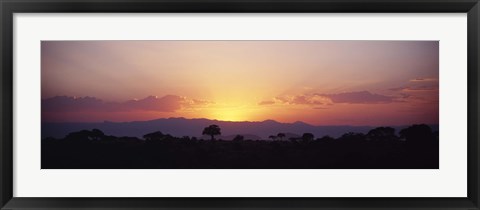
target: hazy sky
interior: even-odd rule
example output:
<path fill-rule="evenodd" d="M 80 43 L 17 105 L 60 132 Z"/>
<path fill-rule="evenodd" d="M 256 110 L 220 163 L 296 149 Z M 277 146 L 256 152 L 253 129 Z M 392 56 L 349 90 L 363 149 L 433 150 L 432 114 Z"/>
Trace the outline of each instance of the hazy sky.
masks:
<path fill-rule="evenodd" d="M 418 123 L 438 123 L 438 113 L 439 43 L 435 41 L 42 41 L 42 121 L 122 121 L 145 120 L 169 117 L 203 118 L 238 121 L 260 121 L 271 119 L 283 122 L 301 121 L 316 125 L 398 125 Z"/>

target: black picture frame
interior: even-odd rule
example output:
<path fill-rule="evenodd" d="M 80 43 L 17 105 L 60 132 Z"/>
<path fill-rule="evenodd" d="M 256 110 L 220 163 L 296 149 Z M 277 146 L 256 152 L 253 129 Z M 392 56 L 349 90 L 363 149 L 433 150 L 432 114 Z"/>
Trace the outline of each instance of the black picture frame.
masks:
<path fill-rule="evenodd" d="M 421 208 L 436 209 L 479 209 L 479 145 L 478 141 L 479 133 L 478 125 L 479 113 L 479 73 L 479 18 L 480 8 L 478 0 L 320 0 L 247 0 L 243 1 L 233 0 L 229 1 L 213 0 L 80 0 L 0 0 L 1 16 L 1 86 L 0 96 L 1 100 L 0 153 L 1 157 L 0 174 L 0 209 L 119 209 L 275 209 L 370 209 L 374 208 L 385 209 L 417 209 Z M 121 13 L 133 12 L 138 13 L 184 13 L 188 12 L 255 13 L 261 12 L 274 13 L 282 12 L 297 13 L 313 13 L 322 12 L 337 13 L 341 12 L 370 13 L 467 13 L 468 23 L 468 178 L 468 196 L 464 198 L 330 198 L 35 198 L 13 197 L 13 119 L 13 51 L 13 13 Z"/>

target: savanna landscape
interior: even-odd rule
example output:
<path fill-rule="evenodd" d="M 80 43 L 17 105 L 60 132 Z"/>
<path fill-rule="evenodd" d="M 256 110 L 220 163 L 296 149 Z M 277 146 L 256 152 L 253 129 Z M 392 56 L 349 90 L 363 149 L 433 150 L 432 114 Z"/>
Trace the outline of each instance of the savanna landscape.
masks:
<path fill-rule="evenodd" d="M 439 169 L 439 95 L 438 42 L 434 41 L 41 41 L 41 93 L 41 169 Z"/>

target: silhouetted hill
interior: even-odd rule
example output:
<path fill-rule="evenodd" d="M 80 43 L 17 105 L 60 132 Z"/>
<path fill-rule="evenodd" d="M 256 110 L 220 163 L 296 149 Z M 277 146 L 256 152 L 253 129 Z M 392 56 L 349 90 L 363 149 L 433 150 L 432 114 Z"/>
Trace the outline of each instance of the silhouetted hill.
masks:
<path fill-rule="evenodd" d="M 237 122 L 202 119 L 169 118 L 167 119 L 159 119 L 147 121 L 119 122 L 77 123 L 42 123 L 42 139 L 46 137 L 63 138 L 69 133 L 81 130 L 90 130 L 96 128 L 102 130 L 106 135 L 141 137 L 145 134 L 157 131 L 170 134 L 174 136 L 188 136 L 202 138 L 202 130 L 207 126 L 213 124 L 220 125 L 222 136 L 217 136 L 216 138 L 227 140 L 231 140 L 238 134 L 243 135 L 249 139 L 254 139 L 258 138 L 267 139 L 271 135 L 276 135 L 281 132 L 286 134 L 285 140 L 292 137 L 299 137 L 304 133 L 308 132 L 313 134 L 317 137 L 321 137 L 327 135 L 334 137 L 339 137 L 343 134 L 349 132 L 354 132 L 365 133 L 375 127 L 371 126 L 315 126 L 302 122 L 286 123 L 282 123 L 271 120 L 267 120 L 259 122 Z M 390 126 L 398 131 L 408 126 Z M 438 131 L 438 125 L 430 125 L 434 131 Z"/>

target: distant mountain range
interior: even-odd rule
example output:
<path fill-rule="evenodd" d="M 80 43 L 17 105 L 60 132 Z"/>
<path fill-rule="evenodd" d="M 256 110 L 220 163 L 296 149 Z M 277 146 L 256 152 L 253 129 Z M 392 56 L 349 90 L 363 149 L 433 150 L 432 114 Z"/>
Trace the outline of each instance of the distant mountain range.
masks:
<path fill-rule="evenodd" d="M 271 135 L 276 135 L 281 132 L 286 134 L 285 140 L 291 137 L 298 137 L 307 132 L 314 134 L 316 138 L 328 135 L 336 138 L 348 132 L 356 132 L 365 133 L 376 127 L 368 126 L 315 126 L 299 121 L 292 123 L 282 123 L 272 120 L 267 120 L 259 122 L 238 122 L 203 119 L 168 118 L 146 121 L 118 122 L 78 123 L 52 123 L 46 122 L 42 123 L 41 134 L 42 138 L 50 137 L 59 138 L 63 138 L 69 133 L 85 129 L 90 130 L 95 128 L 103 131 L 106 135 L 140 137 L 148 133 L 157 131 L 179 137 L 186 136 L 208 139 L 211 137 L 202 136 L 203 129 L 209 125 L 215 124 L 221 128 L 222 136 L 216 136 L 216 139 L 231 140 L 237 135 L 242 135 L 247 139 L 267 139 Z M 411 125 L 403 126 L 389 126 L 396 129 L 397 132 Z M 438 131 L 438 125 L 430 125 L 433 131 Z"/>

